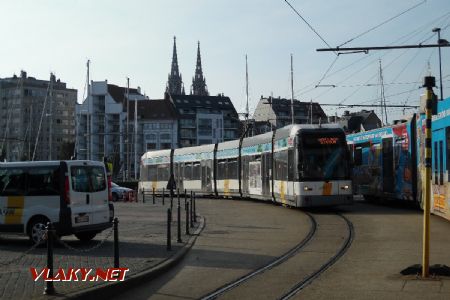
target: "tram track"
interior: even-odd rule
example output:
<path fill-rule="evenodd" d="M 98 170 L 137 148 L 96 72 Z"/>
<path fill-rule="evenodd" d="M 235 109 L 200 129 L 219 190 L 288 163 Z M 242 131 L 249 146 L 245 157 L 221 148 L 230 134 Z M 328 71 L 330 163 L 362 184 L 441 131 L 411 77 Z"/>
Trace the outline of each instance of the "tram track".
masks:
<path fill-rule="evenodd" d="M 317 230 L 317 223 L 313 215 L 307 212 L 303 212 L 309 217 L 311 224 L 310 229 L 306 237 L 298 244 L 287 252 L 277 258 L 264 266 L 257 269 L 241 277 L 236 280 L 226 284 L 220 287 L 211 293 L 200 298 L 203 300 L 210 300 L 215 299 L 221 295 L 235 288 L 243 283 L 264 272 L 272 268 L 281 264 L 299 252 L 303 248 L 304 248 L 313 237 Z"/>
<path fill-rule="evenodd" d="M 303 212 L 309 217 L 311 224 L 310 230 L 305 238 L 298 244 L 290 250 L 264 266 L 220 287 L 214 291 L 200 298 L 206 300 L 214 299 L 227 294 L 234 289 L 239 290 L 239 286 L 244 285 L 244 283 L 248 283 L 260 276 L 264 273 L 269 273 L 271 269 L 282 265 L 287 262 L 290 258 L 294 258 L 301 255 L 306 246 L 311 244 L 311 240 L 315 237 L 319 226 L 316 217 L 312 214 L 307 212 Z M 354 230 L 352 222 L 344 216 L 338 213 L 334 214 L 345 221 L 346 226 L 348 233 L 342 245 L 336 253 L 317 268 L 310 272 L 299 281 L 288 288 L 283 292 L 281 297 L 275 297 L 278 299 L 289 299 L 295 296 L 303 289 L 310 284 L 342 257 L 349 248 L 350 247 L 354 237 Z"/>
<path fill-rule="evenodd" d="M 297 284 L 289 290 L 289 291 L 279 298 L 281 300 L 285 300 L 290 299 L 311 283 L 330 267 L 342 257 L 347 251 L 351 245 L 354 237 L 354 230 L 353 223 L 347 218 L 340 214 L 336 214 L 344 219 L 347 225 L 348 230 L 348 234 L 347 238 L 337 253 L 320 267 L 318 270 L 312 273 Z"/>

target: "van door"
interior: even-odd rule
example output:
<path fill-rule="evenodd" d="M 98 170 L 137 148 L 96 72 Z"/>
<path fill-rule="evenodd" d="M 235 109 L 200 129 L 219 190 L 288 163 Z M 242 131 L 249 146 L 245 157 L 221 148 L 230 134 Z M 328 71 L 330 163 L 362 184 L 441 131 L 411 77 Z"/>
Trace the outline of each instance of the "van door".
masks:
<path fill-rule="evenodd" d="M 107 187 L 107 179 L 105 167 L 99 163 L 97 164 L 93 162 L 83 162 L 82 164 L 78 163 L 70 164 L 69 170 L 71 186 L 70 195 L 70 204 L 72 212 L 72 225 L 75 227 L 109 222 L 108 192 Z"/>

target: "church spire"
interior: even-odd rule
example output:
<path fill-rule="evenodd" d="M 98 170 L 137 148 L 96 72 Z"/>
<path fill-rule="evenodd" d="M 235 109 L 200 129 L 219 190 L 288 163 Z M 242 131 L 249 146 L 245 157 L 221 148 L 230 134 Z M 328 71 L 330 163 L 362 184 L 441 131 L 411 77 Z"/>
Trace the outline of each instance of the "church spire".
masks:
<path fill-rule="evenodd" d="M 193 78 L 191 89 L 191 95 L 198 95 L 207 96 L 209 95 L 206 84 L 206 81 L 203 75 L 201 62 L 200 47 L 200 42 L 198 42 L 197 55 L 197 60 L 196 65 L 195 74 Z"/>
<path fill-rule="evenodd" d="M 169 94 L 176 95 L 184 95 L 184 90 L 183 86 L 181 73 L 179 71 L 177 56 L 176 42 L 176 38 L 174 35 L 173 54 L 171 69 L 171 72 L 168 77 L 168 80 L 166 88 L 166 93 L 168 92 Z"/>

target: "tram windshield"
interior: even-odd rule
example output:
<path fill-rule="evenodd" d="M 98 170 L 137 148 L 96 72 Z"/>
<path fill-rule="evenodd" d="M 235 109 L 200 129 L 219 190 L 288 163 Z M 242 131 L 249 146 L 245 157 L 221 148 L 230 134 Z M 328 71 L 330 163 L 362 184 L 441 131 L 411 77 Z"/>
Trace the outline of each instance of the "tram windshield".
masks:
<path fill-rule="evenodd" d="M 301 180 L 336 180 L 347 179 L 350 177 L 350 173 L 348 151 L 345 141 L 345 136 L 340 134 L 333 133 L 329 134 L 303 133 L 301 136 L 301 141 L 299 157 L 299 172 Z"/>

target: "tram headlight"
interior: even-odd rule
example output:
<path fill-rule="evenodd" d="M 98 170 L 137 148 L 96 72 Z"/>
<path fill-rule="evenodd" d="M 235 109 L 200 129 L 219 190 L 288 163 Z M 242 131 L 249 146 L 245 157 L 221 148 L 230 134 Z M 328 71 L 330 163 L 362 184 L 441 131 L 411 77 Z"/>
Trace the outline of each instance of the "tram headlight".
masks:
<path fill-rule="evenodd" d="M 312 188 L 308 187 L 309 186 L 305 186 L 304 189 L 304 191 L 312 191 Z"/>
<path fill-rule="evenodd" d="M 349 185 L 344 185 L 346 186 L 342 186 L 341 189 L 346 190 L 348 190 L 350 188 Z"/>

